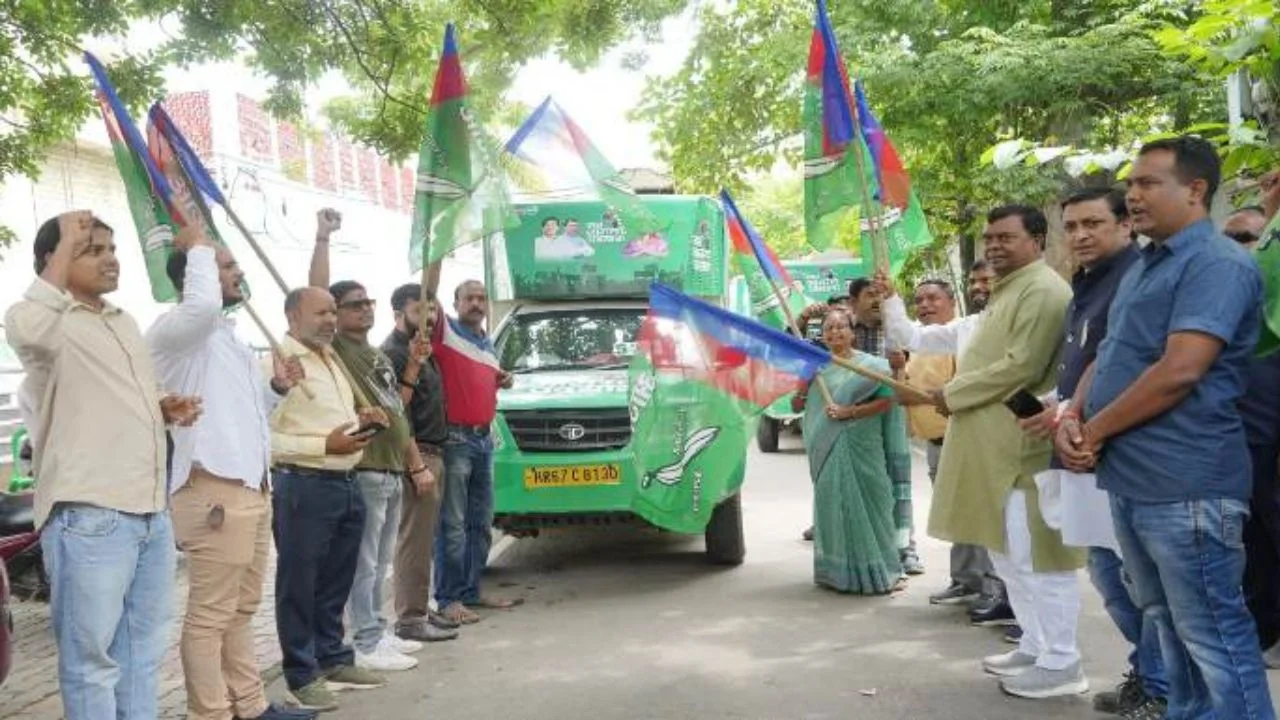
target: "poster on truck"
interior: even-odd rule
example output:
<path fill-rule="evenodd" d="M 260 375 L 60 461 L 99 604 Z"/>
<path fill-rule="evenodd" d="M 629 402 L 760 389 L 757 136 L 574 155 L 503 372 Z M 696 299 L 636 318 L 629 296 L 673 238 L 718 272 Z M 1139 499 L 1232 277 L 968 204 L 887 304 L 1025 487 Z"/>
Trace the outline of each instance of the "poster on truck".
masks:
<path fill-rule="evenodd" d="M 642 203 L 660 219 L 663 232 L 630 232 L 607 204 L 597 201 L 518 204 L 515 209 L 520 225 L 506 231 L 501 241 L 506 274 L 516 299 L 564 299 L 602 297 L 644 297 L 655 280 L 695 296 L 719 297 L 725 286 L 725 257 L 723 217 L 716 201 L 698 196 L 645 196 Z"/>

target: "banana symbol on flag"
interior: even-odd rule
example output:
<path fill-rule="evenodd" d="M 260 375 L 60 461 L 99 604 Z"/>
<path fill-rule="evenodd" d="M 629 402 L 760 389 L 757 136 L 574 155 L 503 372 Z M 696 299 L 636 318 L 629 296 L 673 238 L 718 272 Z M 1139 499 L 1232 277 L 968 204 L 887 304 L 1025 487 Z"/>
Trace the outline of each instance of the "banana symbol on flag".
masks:
<path fill-rule="evenodd" d="M 695 457 L 713 443 L 721 430 L 716 427 L 708 427 L 699 429 L 686 438 L 682 457 L 676 462 L 645 474 L 641 483 L 641 489 L 647 489 L 654 480 L 663 485 L 670 486 L 676 485 L 682 481 L 685 469 Z"/>

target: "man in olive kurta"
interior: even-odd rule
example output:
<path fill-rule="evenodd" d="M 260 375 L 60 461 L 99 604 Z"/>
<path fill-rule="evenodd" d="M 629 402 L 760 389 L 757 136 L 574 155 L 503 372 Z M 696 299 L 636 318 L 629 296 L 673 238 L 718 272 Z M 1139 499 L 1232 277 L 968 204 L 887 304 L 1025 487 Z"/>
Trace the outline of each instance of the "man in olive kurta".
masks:
<path fill-rule="evenodd" d="M 1021 388 L 1038 396 L 1055 387 L 1057 358 L 1071 287 L 1040 258 L 1048 224 L 1039 209 L 1010 205 L 991 211 L 984 237 L 986 257 L 998 275 L 984 321 L 958 359 L 957 375 L 934 397 L 942 412 L 952 414 L 938 470 L 929 523 L 929 535 L 952 542 L 979 545 L 988 548 L 997 573 L 1005 580 L 1011 605 L 1024 632 L 1017 650 L 983 659 L 984 670 L 1003 677 L 1006 691 L 1033 698 L 1080 693 L 1088 690 L 1075 640 L 1080 601 L 1074 572 L 1083 566 L 1084 554 L 1064 546 L 1059 534 L 1044 524 L 1033 476 L 1049 467 L 1051 443 L 1024 435 L 1003 400 Z"/>

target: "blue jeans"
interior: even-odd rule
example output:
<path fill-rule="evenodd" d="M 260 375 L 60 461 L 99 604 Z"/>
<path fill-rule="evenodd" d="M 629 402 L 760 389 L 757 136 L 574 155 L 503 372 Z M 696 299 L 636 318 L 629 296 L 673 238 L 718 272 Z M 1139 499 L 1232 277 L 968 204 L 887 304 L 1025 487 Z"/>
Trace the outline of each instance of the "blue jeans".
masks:
<path fill-rule="evenodd" d="M 1134 648 L 1129 657 L 1130 665 L 1148 697 L 1166 698 L 1168 691 L 1157 626 L 1133 603 L 1134 592 L 1130 587 L 1121 558 L 1113 551 L 1107 548 L 1095 547 L 1089 549 L 1088 568 L 1092 583 L 1103 599 L 1105 609 L 1122 635 Z"/>
<path fill-rule="evenodd" d="M 402 474 L 377 471 L 357 471 L 356 479 L 366 510 L 363 534 L 349 604 L 355 649 L 363 653 L 372 653 L 376 648 L 386 628 L 386 619 L 382 616 L 383 602 L 383 589 L 395 547 L 400 518 Z"/>
<path fill-rule="evenodd" d="M 168 512 L 139 515 L 94 506 L 68 503 L 59 505 L 41 532 L 41 546 L 51 584 L 51 618 L 58 651 L 60 689 L 66 720 L 154 720 L 157 716 L 160 666 L 170 641 L 170 620 L 173 614 L 172 595 L 176 570 L 176 548 Z"/>
<path fill-rule="evenodd" d="M 351 592 L 365 522 L 365 507 L 360 493 L 350 473 L 278 467 L 273 474 L 274 484 L 272 529 L 277 551 L 275 598 L 277 630 L 282 652 L 282 668 L 289 688 L 296 691 L 318 679 L 327 670 L 353 664 L 353 651 L 343 643 L 343 610 Z"/>
<path fill-rule="evenodd" d="M 450 429 L 444 451 L 445 481 L 435 552 L 435 595 L 438 607 L 442 609 L 455 602 L 474 603 L 480 600 L 480 578 L 486 564 L 491 542 L 491 529 L 493 517 L 493 479 L 492 470 L 493 446 L 491 436 Z"/>
<path fill-rule="evenodd" d="M 1168 720 L 1273 720 L 1275 716 L 1268 688 L 1255 624 L 1247 610 L 1241 586 L 1245 562 L 1243 531 L 1248 513 L 1245 501 L 1226 498 L 1168 503 L 1143 503 L 1112 495 L 1112 512 L 1125 566 L 1136 590 L 1136 604 L 1158 629 L 1168 682 Z"/>

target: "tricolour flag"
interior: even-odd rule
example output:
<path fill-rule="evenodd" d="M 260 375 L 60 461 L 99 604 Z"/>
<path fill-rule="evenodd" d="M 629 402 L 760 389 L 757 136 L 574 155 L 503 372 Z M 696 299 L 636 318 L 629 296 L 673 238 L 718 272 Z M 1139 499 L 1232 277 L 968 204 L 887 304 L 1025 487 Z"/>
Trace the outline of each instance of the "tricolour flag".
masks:
<path fill-rule="evenodd" d="M 753 429 L 752 418 L 768 404 L 814 376 L 829 360 L 828 354 L 810 344 L 660 285 L 652 286 L 649 312 L 640 333 L 640 350 L 632 363 L 629 407 L 633 426 L 632 445 L 641 482 L 631 506 L 638 515 L 658 526 L 679 532 L 703 532 L 715 506 L 738 490 L 745 468 L 745 449 Z"/>
<path fill-rule="evenodd" d="M 824 1 L 818 0 L 807 66 L 803 119 L 805 131 L 804 170 L 804 195 L 806 236 L 809 244 L 819 250 L 826 250 L 839 243 L 851 250 L 857 250 L 858 223 L 865 187 L 869 189 L 876 180 L 869 174 L 870 160 L 854 115 L 854 103 L 847 72 L 839 53 Z M 864 153 L 861 165 L 853 153 Z M 860 170 L 868 175 L 859 176 Z"/>
<path fill-rule="evenodd" d="M 932 240 L 920 205 L 899 155 L 872 112 L 860 82 L 852 86 L 839 52 L 824 1 L 817 0 L 815 24 L 810 46 L 804 111 L 805 133 L 805 190 L 806 234 L 809 244 L 821 251 L 839 243 L 862 254 L 863 259 L 875 257 L 873 237 L 878 234 L 884 237 L 888 257 L 883 259 L 896 273 L 914 249 L 930 244 Z"/>
<path fill-rule="evenodd" d="M 861 81 L 855 84 L 857 115 L 860 131 L 872 162 L 872 171 L 875 181 L 871 195 L 871 212 L 876 214 L 877 231 L 883 233 L 889 255 L 888 263 L 895 274 L 906 261 L 913 250 L 930 245 L 933 241 L 922 208 L 898 153 L 869 106 Z M 864 250 L 870 247 L 872 227 L 865 221 L 862 227 L 864 257 L 872 257 Z"/>
<path fill-rule="evenodd" d="M 173 243 L 174 225 L 182 220 L 173 203 L 172 191 L 166 178 L 152 160 L 142 136 L 119 98 L 102 65 L 92 54 L 86 52 L 83 57 L 90 68 L 97 87 L 96 96 L 111 144 L 114 158 L 125 188 L 131 214 L 142 249 L 154 301 L 168 302 L 176 299 L 177 293 L 166 273 L 166 265 Z"/>
<path fill-rule="evenodd" d="M 722 190 L 720 198 L 725 214 L 726 231 L 730 238 L 734 267 L 746 280 L 754 317 L 772 328 L 784 330 L 790 326 L 774 290 L 776 285 L 795 317 L 811 302 L 804 294 L 802 286 L 794 280 L 773 251 L 739 210 L 727 190 Z"/>
<path fill-rule="evenodd" d="M 147 137 L 149 154 L 154 164 L 163 174 L 172 191 L 173 204 L 186 222 L 201 222 L 208 238 L 220 244 L 224 244 L 216 225 L 206 215 L 207 201 L 226 206 L 226 200 L 221 190 L 177 126 L 159 103 L 154 103 L 148 114 Z M 204 198 L 197 197 L 196 193 L 200 193 Z"/>
<path fill-rule="evenodd" d="M 220 188 L 176 124 L 159 103 L 154 103 L 149 112 L 147 130 L 148 149 L 154 164 L 161 170 L 172 191 L 172 203 L 181 217 L 181 225 L 194 222 L 200 223 L 207 238 L 220 245 L 226 245 L 209 211 L 208 203 L 212 202 L 227 208 L 227 200 Z M 247 281 L 241 281 L 242 296 L 247 300 L 251 295 Z"/>
<path fill-rule="evenodd" d="M 762 409 L 779 397 L 793 391 L 800 383 L 808 381 L 831 358 L 827 352 L 805 341 L 661 285 L 655 285 L 651 291 L 648 315 L 641 330 L 640 343 L 658 372 L 678 372 L 684 378 L 703 383 L 756 409 Z"/>
<path fill-rule="evenodd" d="M 643 204 L 628 182 L 591 141 L 585 131 L 549 96 L 531 114 L 506 143 L 504 157 L 514 182 L 542 201 L 592 195 L 614 210 L 629 239 L 667 230 L 667 225 Z"/>
<path fill-rule="evenodd" d="M 511 211 L 504 175 L 499 166 L 497 146 L 489 140 L 467 103 L 468 88 L 464 79 L 453 25 L 449 24 L 446 30 L 444 46 L 431 97 L 419 159 L 410 247 L 410 264 L 415 272 L 426 265 L 440 261 L 456 248 L 515 225 L 519 221 Z"/>

